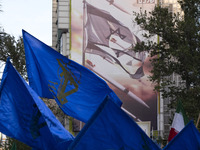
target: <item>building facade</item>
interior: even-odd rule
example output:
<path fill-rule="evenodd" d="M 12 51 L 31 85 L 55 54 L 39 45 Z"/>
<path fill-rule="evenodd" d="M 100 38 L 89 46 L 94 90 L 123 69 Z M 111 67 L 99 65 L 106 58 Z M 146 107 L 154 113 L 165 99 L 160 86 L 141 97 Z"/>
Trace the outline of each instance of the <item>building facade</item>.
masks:
<path fill-rule="evenodd" d="M 53 0 L 52 3 L 52 47 L 62 54 L 63 55 L 68 57 L 69 56 L 70 46 L 70 0 Z"/>
<path fill-rule="evenodd" d="M 71 48 L 70 44 L 71 42 L 70 31 L 71 21 L 70 17 L 71 17 L 70 11 L 71 13 L 70 6 L 70 0 L 53 0 L 52 19 L 52 47 L 62 54 L 67 57 L 70 57 L 70 52 Z M 171 121 L 175 110 L 169 110 L 168 105 L 170 103 L 170 99 L 166 100 L 165 100 L 160 96 L 161 94 L 158 97 L 159 104 L 156 106 L 158 107 L 157 112 L 158 113 L 157 118 L 157 130 L 158 136 L 159 136 L 164 139 L 167 139 L 169 132 L 171 124 Z M 162 7 L 167 7 L 169 11 L 169 12 L 176 13 L 181 12 L 181 10 L 180 6 L 177 1 L 178 0 L 159 0 L 159 5 Z M 172 80 L 177 84 L 178 87 L 180 80 L 180 79 L 177 75 L 173 74 L 173 75 L 169 77 Z M 79 131 L 80 127 L 79 125 L 75 130 Z"/>

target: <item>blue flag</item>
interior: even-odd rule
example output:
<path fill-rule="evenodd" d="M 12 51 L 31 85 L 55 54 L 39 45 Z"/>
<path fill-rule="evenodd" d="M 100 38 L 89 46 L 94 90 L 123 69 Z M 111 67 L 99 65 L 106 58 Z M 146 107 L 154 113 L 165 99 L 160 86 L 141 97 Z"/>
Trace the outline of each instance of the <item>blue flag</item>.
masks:
<path fill-rule="evenodd" d="M 146 134 L 127 114 L 108 97 L 105 98 L 105 99 L 97 110 L 91 118 L 86 124 L 82 130 L 75 139 L 72 143 L 69 148 L 69 150 L 160 150 L 160 149 Z"/>
<path fill-rule="evenodd" d="M 178 133 L 168 144 L 163 150 L 200 150 L 200 134 L 198 130 L 196 128 L 193 123 L 193 121 L 191 121 L 181 130 L 182 131 Z"/>
<path fill-rule="evenodd" d="M 1 83 L 0 90 L 0 132 L 1 132 L 8 136 L 16 139 L 38 150 L 62 150 L 66 149 L 69 145 L 74 139 L 74 138 L 61 124 L 56 118 L 51 111 L 46 105 L 39 97 L 28 85 L 24 80 L 14 68 L 8 59 L 5 67 Z"/>
<path fill-rule="evenodd" d="M 24 44 L 26 59 L 26 64 L 28 73 L 29 83 L 32 88 L 37 92 L 40 97 L 55 98 L 57 103 L 63 111 L 66 114 L 84 122 L 88 120 L 96 110 L 103 100 L 106 95 L 110 95 L 115 103 L 121 106 L 122 102 L 120 100 L 116 95 L 109 87 L 106 82 L 91 71 L 85 67 L 65 57 L 28 33 L 23 30 L 23 36 Z"/>

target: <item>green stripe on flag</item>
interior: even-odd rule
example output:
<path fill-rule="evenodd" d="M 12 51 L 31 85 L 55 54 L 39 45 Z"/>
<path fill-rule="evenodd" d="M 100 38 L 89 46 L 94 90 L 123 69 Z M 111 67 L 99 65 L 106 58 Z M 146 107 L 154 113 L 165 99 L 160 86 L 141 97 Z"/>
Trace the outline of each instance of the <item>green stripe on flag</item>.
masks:
<path fill-rule="evenodd" d="M 183 115 L 184 123 L 185 125 L 189 123 L 189 120 L 184 110 L 181 100 L 178 100 L 177 104 L 176 113 L 181 113 Z"/>

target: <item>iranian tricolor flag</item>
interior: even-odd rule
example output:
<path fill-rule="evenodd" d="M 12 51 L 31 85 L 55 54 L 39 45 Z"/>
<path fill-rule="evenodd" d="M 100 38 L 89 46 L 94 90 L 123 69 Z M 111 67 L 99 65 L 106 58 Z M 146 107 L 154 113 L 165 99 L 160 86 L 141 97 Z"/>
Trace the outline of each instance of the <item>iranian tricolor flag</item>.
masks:
<path fill-rule="evenodd" d="M 178 103 L 174 117 L 171 128 L 168 139 L 168 142 L 172 140 L 185 126 L 189 121 L 184 111 L 181 101 L 178 101 Z"/>

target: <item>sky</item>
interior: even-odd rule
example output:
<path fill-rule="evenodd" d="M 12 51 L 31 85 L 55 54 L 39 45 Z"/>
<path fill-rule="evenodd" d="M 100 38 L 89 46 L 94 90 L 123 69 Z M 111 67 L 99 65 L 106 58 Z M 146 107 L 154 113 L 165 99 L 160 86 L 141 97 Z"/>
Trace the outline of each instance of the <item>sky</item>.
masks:
<path fill-rule="evenodd" d="M 52 1 L 50 0 L 0 0 L 1 8 L 2 12 L 0 12 L 0 26 L 4 28 L 5 32 L 10 34 L 16 37 L 17 38 L 22 35 L 22 29 L 26 30 L 28 32 L 43 42 L 49 45 L 50 47 L 52 44 Z"/>

